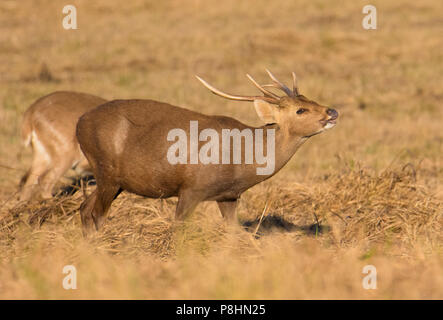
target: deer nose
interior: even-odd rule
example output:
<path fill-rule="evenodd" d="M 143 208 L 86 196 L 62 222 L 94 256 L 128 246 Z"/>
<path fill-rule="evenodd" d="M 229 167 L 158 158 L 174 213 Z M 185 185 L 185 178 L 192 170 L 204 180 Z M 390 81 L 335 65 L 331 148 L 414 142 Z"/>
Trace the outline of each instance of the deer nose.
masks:
<path fill-rule="evenodd" d="M 332 118 L 329 120 L 335 120 L 338 116 L 338 112 L 334 109 L 329 108 L 326 113 Z"/>

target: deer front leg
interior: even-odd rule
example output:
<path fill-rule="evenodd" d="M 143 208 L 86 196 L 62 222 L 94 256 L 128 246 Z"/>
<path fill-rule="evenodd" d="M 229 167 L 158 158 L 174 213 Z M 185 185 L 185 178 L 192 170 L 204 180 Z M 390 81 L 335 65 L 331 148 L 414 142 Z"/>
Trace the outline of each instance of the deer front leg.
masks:
<path fill-rule="evenodd" d="M 217 201 L 218 206 L 221 213 L 224 218 L 229 225 L 237 225 L 238 223 L 237 215 L 236 211 L 238 203 L 237 199 L 230 201 Z"/>
<path fill-rule="evenodd" d="M 184 220 L 189 214 L 193 212 L 196 207 L 201 200 L 201 198 L 196 194 L 191 191 L 185 191 L 180 193 L 176 209 L 175 215 L 175 219 L 178 221 L 184 221 Z"/>

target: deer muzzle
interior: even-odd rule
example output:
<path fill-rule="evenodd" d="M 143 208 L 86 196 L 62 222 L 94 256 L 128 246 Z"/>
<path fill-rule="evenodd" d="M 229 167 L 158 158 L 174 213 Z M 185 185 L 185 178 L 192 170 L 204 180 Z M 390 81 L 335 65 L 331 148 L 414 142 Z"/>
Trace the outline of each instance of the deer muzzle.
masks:
<path fill-rule="evenodd" d="M 331 128 L 336 125 L 336 121 L 338 117 L 338 112 L 334 109 L 328 109 L 326 113 L 330 117 L 324 121 L 324 128 L 327 129 Z"/>

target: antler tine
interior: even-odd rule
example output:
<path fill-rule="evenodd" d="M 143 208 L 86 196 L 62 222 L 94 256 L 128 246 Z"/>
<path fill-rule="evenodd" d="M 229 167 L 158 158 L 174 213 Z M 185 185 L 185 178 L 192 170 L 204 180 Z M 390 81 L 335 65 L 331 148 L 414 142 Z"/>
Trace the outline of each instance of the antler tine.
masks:
<path fill-rule="evenodd" d="M 292 97 L 293 95 L 291 90 L 291 95 L 289 95 L 289 93 L 280 86 L 282 85 L 277 84 L 273 83 L 275 84 L 266 84 L 261 86 L 264 87 L 270 87 L 278 89 L 284 91 L 287 95 Z"/>
<path fill-rule="evenodd" d="M 295 95 L 294 94 L 287 86 L 282 83 L 267 69 L 266 70 L 266 71 L 270 77 L 277 85 L 276 87 L 280 89 L 286 93 L 287 95 L 291 97 Z"/>
<path fill-rule="evenodd" d="M 260 85 L 248 74 L 246 74 L 246 75 L 251 82 L 265 95 L 269 96 L 276 99 L 280 99 L 280 97 L 272 92 L 263 88 L 264 87 Z"/>
<path fill-rule="evenodd" d="M 198 76 L 196 74 L 196 78 L 207 88 L 213 93 L 222 97 L 225 98 L 233 100 L 242 101 L 246 101 L 263 100 L 273 104 L 277 104 L 279 103 L 279 99 L 274 98 L 274 97 L 260 96 L 243 96 L 233 95 L 226 93 L 223 92 L 214 87 Z"/>
<path fill-rule="evenodd" d="M 297 83 L 297 78 L 295 72 L 292 72 L 293 82 L 293 91 L 294 95 L 299 95 Z"/>

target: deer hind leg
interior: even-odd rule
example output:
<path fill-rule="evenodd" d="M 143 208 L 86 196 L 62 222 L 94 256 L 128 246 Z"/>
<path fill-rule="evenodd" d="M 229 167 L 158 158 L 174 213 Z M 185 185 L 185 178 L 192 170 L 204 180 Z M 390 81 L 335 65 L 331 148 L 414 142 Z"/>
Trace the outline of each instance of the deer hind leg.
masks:
<path fill-rule="evenodd" d="M 194 210 L 198 204 L 201 200 L 196 194 L 191 192 L 192 191 L 186 191 L 180 193 L 175 213 L 175 219 L 178 221 L 184 221 L 187 216 L 194 211 Z"/>
<path fill-rule="evenodd" d="M 80 176 L 83 175 L 92 173 L 92 171 L 91 167 L 86 159 L 87 158 L 82 157 L 75 166 L 75 168 L 74 169 L 76 174 Z"/>
<path fill-rule="evenodd" d="M 83 235 L 87 237 L 94 232 L 94 225 L 96 231 L 100 230 L 104 223 L 106 219 L 106 215 L 108 211 L 113 200 L 121 193 L 122 189 L 118 186 L 110 185 L 104 186 L 100 184 L 97 188 L 81 205 L 80 210 L 82 225 Z"/>
<path fill-rule="evenodd" d="M 230 201 L 217 201 L 218 206 L 221 213 L 224 218 L 229 225 L 237 225 L 238 223 L 237 215 L 236 211 L 238 203 L 237 199 Z"/>
<path fill-rule="evenodd" d="M 24 186 L 29 177 L 31 169 L 28 169 L 24 175 L 22 177 L 19 183 L 19 191 L 22 192 Z"/>
<path fill-rule="evenodd" d="M 33 156 L 31 168 L 28 171 L 22 178 L 21 184 L 21 188 L 20 201 L 26 201 L 30 200 L 33 194 L 33 189 L 37 186 L 39 181 L 39 177 L 43 175 L 47 171 L 50 166 L 51 162 L 51 158 L 47 152 L 45 148 L 38 139 L 36 135 L 33 133 L 32 147 L 33 149 Z"/>
<path fill-rule="evenodd" d="M 92 212 L 92 216 L 94 220 L 95 226 L 97 231 L 100 230 L 106 220 L 107 214 L 112 203 L 118 196 L 123 190 L 118 186 L 110 184 L 102 185 L 104 184 L 98 185 L 97 183 L 97 199 L 95 203 L 94 209 Z"/>
<path fill-rule="evenodd" d="M 91 234 L 94 230 L 94 220 L 92 216 L 92 212 L 95 206 L 95 205 L 97 198 L 97 189 L 93 191 L 81 205 L 80 208 L 80 213 L 81 217 L 82 227 L 83 236 L 86 237 Z"/>
<path fill-rule="evenodd" d="M 56 157 L 53 162 L 53 166 L 47 169 L 45 173 L 39 177 L 39 183 L 41 191 L 41 195 L 43 199 L 48 199 L 52 198 L 52 193 L 55 185 L 64 174 L 68 170 L 72 167 L 72 161 L 70 158 Z"/>

